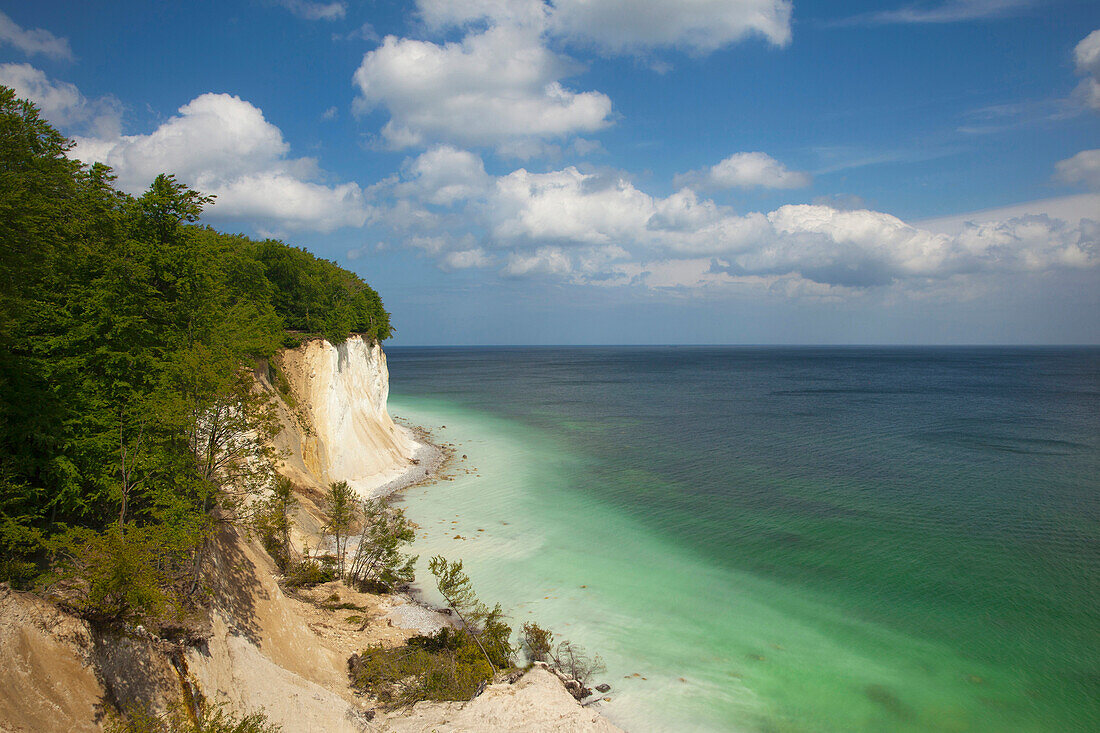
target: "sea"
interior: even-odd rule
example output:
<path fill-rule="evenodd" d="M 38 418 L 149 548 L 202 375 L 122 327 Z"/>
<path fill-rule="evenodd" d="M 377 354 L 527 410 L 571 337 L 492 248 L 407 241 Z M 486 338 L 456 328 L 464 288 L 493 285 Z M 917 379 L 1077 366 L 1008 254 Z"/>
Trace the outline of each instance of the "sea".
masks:
<path fill-rule="evenodd" d="M 454 447 L 455 459 L 445 480 L 407 490 L 398 501 L 420 528 L 412 551 L 420 555 L 418 588 L 428 601 L 438 601 L 426 563 L 434 554 L 462 560 L 480 598 L 503 606 L 515 629 L 533 621 L 600 658 L 604 670 L 592 679 L 612 686 L 595 708 L 627 731 L 1100 731 L 1100 348 L 693 347 L 388 348 L 392 414 Z"/>

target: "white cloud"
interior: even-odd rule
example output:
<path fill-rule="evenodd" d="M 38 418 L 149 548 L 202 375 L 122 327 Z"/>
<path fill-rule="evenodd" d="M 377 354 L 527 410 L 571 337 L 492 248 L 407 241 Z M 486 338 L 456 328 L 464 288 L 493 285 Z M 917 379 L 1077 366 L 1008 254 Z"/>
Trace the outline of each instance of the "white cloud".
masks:
<path fill-rule="evenodd" d="M 655 211 L 654 200 L 620 177 L 603 178 L 569 167 L 563 170 L 538 175 L 522 168 L 498 179 L 490 197 L 491 229 L 495 239 L 503 241 L 557 242 L 594 245 L 608 244 L 636 238 Z"/>
<path fill-rule="evenodd" d="M 556 0 L 552 4 L 538 0 L 471 0 L 459 3 L 448 0 L 418 0 L 421 15 L 430 27 L 438 28 L 483 22 L 534 27 L 551 35 L 598 48 L 608 53 L 637 53 L 656 48 L 675 47 L 698 53 L 710 52 L 751 35 L 757 35 L 780 47 L 790 41 L 791 3 L 787 0 L 605 0 L 599 3 L 588 0 Z"/>
<path fill-rule="evenodd" d="M 4 12 L 0 11 L 0 43 L 9 43 L 28 55 L 40 54 L 59 59 L 72 59 L 73 55 L 67 39 L 58 37 L 43 29 L 25 29 L 16 23 Z"/>
<path fill-rule="evenodd" d="M 809 186 L 812 180 L 808 173 L 790 170 L 770 156 L 762 152 L 741 152 L 730 156 L 712 167 L 677 176 L 675 180 L 676 185 L 704 189 L 751 188 L 756 187 L 780 189 L 791 189 Z"/>
<path fill-rule="evenodd" d="M 1093 31 L 1076 45 L 1074 53 L 1078 73 L 1100 76 L 1100 29 Z"/>
<path fill-rule="evenodd" d="M 306 0 L 278 0 L 279 4 L 298 16 L 310 20 L 338 20 L 344 18 L 346 14 L 346 5 L 342 2 L 332 2 L 328 3 L 316 2 L 310 2 Z"/>
<path fill-rule="evenodd" d="M 77 137 L 72 156 L 87 162 L 103 162 L 115 170 L 120 188 L 138 195 L 159 173 L 174 173 L 182 182 L 218 198 L 208 211 L 213 216 L 259 222 L 266 225 L 327 231 L 343 226 L 361 226 L 369 215 L 360 188 L 354 182 L 332 186 L 313 181 L 320 174 L 313 159 L 288 157 L 290 149 L 280 130 L 265 119 L 260 109 L 234 95 L 207 93 L 192 100 L 150 134 L 109 138 Z"/>
<path fill-rule="evenodd" d="M 452 0 L 417 0 L 417 6 L 421 17 L 429 27 L 437 30 L 449 27 L 459 27 L 474 23 L 483 23 L 517 25 L 542 27 L 551 8 L 541 0 L 465 0 L 459 3 Z"/>
<path fill-rule="evenodd" d="M 791 0 L 555 0 L 470 0 L 458 3 L 447 0 L 420 0 L 417 5 L 426 30 L 438 33 L 457 28 L 466 32 L 462 40 L 443 43 L 387 36 L 379 47 L 367 53 L 355 74 L 357 112 L 384 110 L 390 115 L 381 132 L 381 143 L 391 149 L 428 146 L 434 143 L 494 147 L 501 156 L 522 159 L 559 156 L 565 151 L 583 155 L 597 149 L 591 140 L 572 145 L 567 138 L 601 130 L 612 123 L 612 101 L 600 91 L 574 91 L 563 82 L 583 70 L 576 62 L 550 48 L 564 41 L 610 53 L 642 54 L 652 49 L 675 47 L 695 53 L 709 52 L 754 34 L 780 46 L 790 41 Z"/>
<path fill-rule="evenodd" d="M 788 297 L 838 298 L 855 296 L 874 288 L 894 288 L 904 292 L 927 291 L 932 286 L 962 293 L 969 281 L 1012 274 L 1095 268 L 1100 262 L 1100 225 L 1092 218 L 1064 219 L 1015 211 L 1005 218 L 973 217 L 962 222 L 951 234 L 908 224 L 889 214 L 863 209 L 842 210 L 830 205 L 787 205 L 768 213 L 753 212 L 741 215 L 685 188 L 665 198 L 652 197 L 618 173 L 586 173 L 571 167 L 541 174 L 519 169 L 474 190 L 461 209 L 463 225 L 480 232 L 480 251 L 502 251 L 506 264 L 501 273 L 509 277 L 550 276 L 592 285 L 700 288 L 751 287 Z M 447 223 L 441 233 L 424 235 L 415 245 L 442 262 L 452 253 L 470 251 L 469 236 L 459 240 L 446 233 Z M 411 165 L 405 173 L 413 179 L 391 187 L 397 195 L 431 196 L 417 193 Z M 403 205 L 416 208 L 416 200 L 402 199 Z"/>
<path fill-rule="evenodd" d="M 406 161 L 403 167 L 404 182 L 396 185 L 396 195 L 415 198 L 433 204 L 446 206 L 458 201 L 473 198 L 482 194 L 490 184 L 490 178 L 485 171 L 482 160 L 476 154 L 441 144 L 427 151 L 416 158 Z"/>
<path fill-rule="evenodd" d="M 501 274 L 513 277 L 529 276 L 538 274 L 547 275 L 562 275 L 570 273 L 574 267 L 570 257 L 562 249 L 555 247 L 543 247 L 529 253 L 513 253 L 509 255 L 507 263 Z"/>
<path fill-rule="evenodd" d="M 1031 201 L 1008 206 L 922 220 L 912 223 L 915 227 L 937 233 L 956 235 L 971 227 L 1026 217 L 1043 216 L 1075 224 L 1084 219 L 1096 219 L 1100 206 L 1100 194 L 1081 194 L 1055 198 Z"/>
<path fill-rule="evenodd" d="M 89 131 L 93 134 L 108 136 L 119 134 L 122 105 L 116 98 L 109 96 L 90 101 L 72 83 L 52 81 L 40 70 L 28 64 L 0 64 L 0 83 L 13 88 L 18 96 L 36 103 L 44 118 L 56 126 L 64 128 L 75 128 Z"/>
<path fill-rule="evenodd" d="M 1015 14 L 1034 4 L 1034 0 L 948 0 L 937 5 L 915 4 L 897 9 L 864 13 L 838 21 L 834 25 L 936 24 L 952 23 L 1003 17 Z"/>
<path fill-rule="evenodd" d="M 1080 183 L 1095 189 L 1100 189 L 1100 149 L 1082 151 L 1068 159 L 1056 163 L 1057 178 L 1065 183 L 1074 184 Z"/>
<path fill-rule="evenodd" d="M 1076 67 L 1079 74 L 1086 76 L 1078 86 L 1076 93 L 1087 106 L 1095 110 L 1100 110 L 1100 29 L 1093 31 L 1078 43 L 1074 52 Z"/>
<path fill-rule="evenodd" d="M 562 85 L 561 80 L 578 70 L 573 62 L 547 49 L 532 31 L 515 27 L 492 27 L 481 33 L 469 35 L 460 42 L 442 44 L 386 36 L 381 46 L 366 54 L 353 79 L 360 92 L 355 104 L 359 112 L 384 107 L 391 115 L 381 134 L 392 149 L 449 141 L 462 145 L 499 145 L 526 140 L 561 137 L 602 129 L 610 123 L 611 101 L 606 95 L 593 91 L 575 93 Z"/>
<path fill-rule="evenodd" d="M 494 259 L 481 248 L 470 249 L 447 252 L 440 260 L 440 266 L 446 270 L 452 270 L 487 267 L 493 263 Z"/>
<path fill-rule="evenodd" d="M 786 0 L 614 0 L 598 3 L 587 0 L 556 0 L 550 18 L 553 33 L 581 41 L 588 41 L 609 52 L 628 53 L 661 47 L 677 47 L 696 52 L 710 52 L 751 35 L 760 35 L 776 46 L 785 46 L 790 40 L 791 3 Z"/>

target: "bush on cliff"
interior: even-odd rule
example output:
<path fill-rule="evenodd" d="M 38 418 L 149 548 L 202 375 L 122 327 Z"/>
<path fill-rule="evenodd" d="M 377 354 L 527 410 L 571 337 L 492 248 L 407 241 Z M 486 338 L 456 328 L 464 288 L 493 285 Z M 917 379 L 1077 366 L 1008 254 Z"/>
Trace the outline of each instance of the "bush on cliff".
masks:
<path fill-rule="evenodd" d="M 553 646 L 553 633 L 534 622 L 524 622 L 522 630 L 520 645 L 529 662 L 543 662 L 547 660 Z"/>
<path fill-rule="evenodd" d="M 446 628 L 432 636 L 413 637 L 405 646 L 387 649 L 380 645 L 367 648 L 349 659 L 349 673 L 353 686 L 372 695 L 384 706 L 394 708 L 424 700 L 445 701 L 465 701 L 473 698 L 493 676 L 493 670 L 469 637 Z"/>
<path fill-rule="evenodd" d="M 224 707 L 201 704 L 189 713 L 181 704 L 162 714 L 157 714 L 147 709 L 131 708 L 122 715 L 112 716 L 105 728 L 105 733 L 279 733 L 283 728 L 270 722 L 262 711 L 240 716 L 230 713 Z"/>
<path fill-rule="evenodd" d="M 274 560 L 279 570 L 285 574 L 291 568 L 293 560 L 293 549 L 290 539 L 290 532 L 293 526 L 292 513 L 298 503 L 292 483 L 288 478 L 280 476 L 275 481 L 268 495 L 258 504 L 253 521 L 253 526 L 264 548 Z"/>

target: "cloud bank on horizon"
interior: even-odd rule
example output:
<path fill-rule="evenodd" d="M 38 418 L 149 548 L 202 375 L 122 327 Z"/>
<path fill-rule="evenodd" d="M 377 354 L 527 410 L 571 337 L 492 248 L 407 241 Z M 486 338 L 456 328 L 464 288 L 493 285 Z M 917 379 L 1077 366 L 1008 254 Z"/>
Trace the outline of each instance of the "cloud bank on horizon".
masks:
<path fill-rule="evenodd" d="M 917 298 L 965 299 L 997 285 L 1000 276 L 1097 271 L 1100 260 L 1100 192 L 1100 173 L 1100 150 L 1086 149 L 1048 165 L 1049 181 L 1077 189 L 1072 206 L 994 219 L 978 216 L 949 232 L 923 227 L 864 205 L 840 206 L 848 191 L 814 197 L 815 175 L 760 149 L 725 149 L 660 181 L 610 164 L 599 136 L 625 123 L 614 92 L 586 72 L 597 63 L 627 64 L 640 73 L 660 74 L 670 58 L 685 64 L 753 41 L 782 55 L 793 42 L 793 4 L 787 0 L 610 0 L 601 2 L 525 0 L 418 0 L 408 17 L 407 34 L 359 35 L 374 45 L 348 73 L 347 104 L 368 150 L 405 156 L 390 174 L 372 179 L 342 180 L 317 158 L 294 152 L 287 136 L 254 101 L 216 89 L 193 97 L 144 132 L 124 135 L 124 107 L 113 94 L 94 99 L 26 62 L 0 64 L 0 81 L 40 105 L 46 117 L 75 136 L 74 157 L 112 166 L 123 189 L 138 193 L 159 172 L 168 171 L 217 199 L 209 214 L 217 219 L 249 223 L 262 233 L 365 230 L 421 254 L 443 271 L 485 271 L 484 278 L 534 278 L 587 287 L 707 293 L 761 293 L 788 299 L 844 300 L 875 292 L 901 293 Z M 834 24 L 853 28 L 903 24 L 942 24 L 996 19 L 1029 10 L 1024 0 L 954 0 L 845 16 Z M 1067 51 L 1080 80 L 1072 96 L 1082 110 L 1100 111 L 1100 30 L 1094 30 Z M 0 12 L 0 40 L 27 54 L 72 60 L 69 41 L 43 29 L 27 30 Z M 349 15 L 347 4 L 280 0 L 279 4 L 302 20 L 337 22 Z M 727 199 L 733 194 L 769 197 L 774 206 L 745 212 Z M 316 109 L 317 120 L 335 120 L 338 108 Z M 371 247 L 348 247 L 349 258 L 370 256 Z"/>

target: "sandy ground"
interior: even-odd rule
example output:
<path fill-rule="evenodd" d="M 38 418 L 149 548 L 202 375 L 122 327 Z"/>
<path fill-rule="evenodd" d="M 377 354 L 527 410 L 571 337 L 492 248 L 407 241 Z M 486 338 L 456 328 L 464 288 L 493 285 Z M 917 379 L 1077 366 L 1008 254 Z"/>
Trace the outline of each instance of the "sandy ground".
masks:
<path fill-rule="evenodd" d="M 53 730 L 98 731 L 101 726 L 96 722 L 102 712 L 101 701 L 107 693 L 92 668 L 93 642 L 87 623 L 61 612 L 50 603 L 32 594 L 16 592 L 0 585 L 0 731 L 32 732 Z"/>
<path fill-rule="evenodd" d="M 419 703 L 411 709 L 383 719 L 381 730 L 406 732 L 513 731 L 579 733 L 613 733 L 620 730 L 590 708 L 582 707 L 567 693 L 558 679 L 545 670 L 534 668 L 514 684 L 498 684 L 488 687 L 482 695 L 467 703 Z"/>
<path fill-rule="evenodd" d="M 411 709 L 387 714 L 375 709 L 375 702 L 349 688 L 346 670 L 347 658 L 369 645 L 401 646 L 411 635 L 430 632 L 452 622 L 450 618 L 403 597 L 358 593 L 337 582 L 323 584 L 291 598 L 278 587 L 274 568 L 266 554 L 230 531 L 223 541 L 221 563 L 231 563 L 234 572 L 218 574 L 226 580 L 217 590 L 214 632 L 206 651 L 194 650 L 186 655 L 190 674 L 208 695 L 244 712 L 261 709 L 286 731 L 477 731 L 550 730 L 611 732 L 618 730 L 593 709 L 579 706 L 556 677 L 536 668 L 514 684 L 498 683 L 470 703 L 421 703 Z"/>

